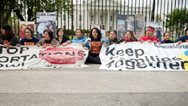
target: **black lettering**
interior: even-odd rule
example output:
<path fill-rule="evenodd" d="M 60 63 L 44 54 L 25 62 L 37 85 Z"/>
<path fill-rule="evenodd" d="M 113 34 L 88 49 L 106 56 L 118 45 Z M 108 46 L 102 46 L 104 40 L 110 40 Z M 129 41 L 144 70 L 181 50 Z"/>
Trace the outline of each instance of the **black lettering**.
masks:
<path fill-rule="evenodd" d="M 3 46 L 0 46 L 0 54 L 2 54 L 3 50 L 3 48 L 7 48 Z"/>
<path fill-rule="evenodd" d="M 20 47 L 20 54 L 24 53 L 22 52 L 30 49 L 29 48 L 29 47 Z"/>
<path fill-rule="evenodd" d="M 15 54 L 18 50 L 17 48 L 13 47 L 12 48 L 8 48 L 7 51 L 7 53 L 11 54 Z M 12 52 L 10 50 L 16 50 Z"/>
<path fill-rule="evenodd" d="M 72 50 L 72 54 L 68 52 L 65 52 L 66 56 L 67 55 L 75 56 L 75 52 L 73 51 Z"/>
<path fill-rule="evenodd" d="M 10 65 L 6 64 L 7 69 L 9 67 L 19 67 L 20 66 L 20 62 L 17 66 L 14 64 Z"/>
<path fill-rule="evenodd" d="M 118 60 L 115 64 L 115 66 L 116 68 L 122 66 L 124 62 L 122 61 L 124 60 Z"/>
<path fill-rule="evenodd" d="M 129 48 L 125 50 L 126 54 L 129 56 L 133 56 L 133 50 L 130 48 Z"/>
<path fill-rule="evenodd" d="M 182 69 L 186 70 L 185 69 L 185 64 L 188 64 L 188 61 L 181 61 L 181 65 Z"/>
<path fill-rule="evenodd" d="M 169 67 L 172 69 L 176 69 L 175 70 L 179 69 L 180 64 L 177 62 L 176 61 L 174 65 L 174 63 L 169 63 Z"/>
<path fill-rule="evenodd" d="M 17 61 L 18 62 L 20 58 L 21 57 L 16 56 L 14 57 L 12 57 L 10 61 L 11 64 L 13 61 Z"/>
<path fill-rule="evenodd" d="M 108 54 L 112 54 L 110 55 L 114 56 L 113 52 L 115 48 L 113 48 L 110 50 L 109 51 L 109 47 L 107 47 L 106 52 L 105 56 L 106 54 L 108 57 Z"/>
<path fill-rule="evenodd" d="M 138 58 L 138 56 L 142 56 L 144 53 L 145 52 L 141 49 L 136 49 L 135 52 L 136 58 Z"/>
<path fill-rule="evenodd" d="M 54 53 L 54 55 L 59 54 L 64 54 L 61 52 L 58 52 Z"/>
<path fill-rule="evenodd" d="M 37 58 L 39 58 L 35 55 L 37 54 L 33 54 L 29 60 Z"/>
<path fill-rule="evenodd" d="M 26 60 L 29 55 L 24 55 L 20 57 L 23 57 L 23 61 L 27 61 Z"/>
<path fill-rule="evenodd" d="M 125 62 L 127 70 L 128 69 L 135 69 L 135 62 L 130 60 L 126 60 Z"/>
<path fill-rule="evenodd" d="M 5 65 L 1 64 L 0 63 L 0 67 L 3 67 Z"/>
<path fill-rule="evenodd" d="M 86 56 L 85 51 L 78 51 L 78 55 L 81 56 Z"/>
<path fill-rule="evenodd" d="M 5 63 L 9 61 L 9 58 L 5 56 L 1 56 L 3 57 L 0 57 L 0 62 Z M 4 59 L 6 60 L 3 60 Z"/>
<path fill-rule="evenodd" d="M 42 57 L 48 53 L 40 53 L 39 55 L 43 56 Z"/>
<path fill-rule="evenodd" d="M 109 67 L 107 68 L 111 68 L 112 64 L 113 62 L 114 64 L 114 60 L 113 60 L 107 64 L 105 65 Z"/>
<path fill-rule="evenodd" d="M 170 58 L 166 57 L 161 59 L 163 63 L 164 62 L 172 62 Z"/>
<path fill-rule="evenodd" d="M 124 56 L 124 52 L 123 54 L 124 51 L 122 50 L 118 50 L 116 54 L 117 55 Z"/>

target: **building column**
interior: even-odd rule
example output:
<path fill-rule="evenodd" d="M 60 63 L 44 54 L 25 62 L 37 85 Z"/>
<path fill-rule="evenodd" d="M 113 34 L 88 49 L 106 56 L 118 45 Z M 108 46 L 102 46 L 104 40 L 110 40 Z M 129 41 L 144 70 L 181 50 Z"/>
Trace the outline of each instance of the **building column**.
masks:
<path fill-rule="evenodd" d="M 107 17 L 108 15 L 107 21 L 107 25 L 105 26 L 107 26 L 106 30 L 109 31 L 110 29 L 110 11 L 108 9 L 108 12 Z"/>
<path fill-rule="evenodd" d="M 100 24 L 100 10 L 98 10 L 98 24 Z"/>

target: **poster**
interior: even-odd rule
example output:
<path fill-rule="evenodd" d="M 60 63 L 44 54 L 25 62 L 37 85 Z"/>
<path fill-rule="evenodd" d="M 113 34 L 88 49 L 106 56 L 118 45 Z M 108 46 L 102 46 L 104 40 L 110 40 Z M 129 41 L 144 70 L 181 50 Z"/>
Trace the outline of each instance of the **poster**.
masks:
<path fill-rule="evenodd" d="M 136 36 L 134 36 L 138 39 L 139 39 L 144 36 L 145 36 L 145 32 L 144 34 L 145 30 L 144 32 L 145 28 L 144 30 L 145 26 L 144 25 L 145 19 L 143 14 L 136 14 L 135 17 L 135 32 Z"/>
<path fill-rule="evenodd" d="M 180 45 L 175 44 L 177 43 L 168 44 L 164 44 L 158 45 L 158 43 L 151 43 L 145 42 L 141 44 L 139 43 L 141 42 L 130 42 L 128 43 L 116 44 L 108 46 L 108 47 L 103 46 L 100 52 L 100 57 L 102 65 L 101 64 L 100 69 L 113 70 L 120 70 L 129 71 L 133 70 L 156 71 L 188 71 L 188 45 L 187 43 L 183 43 Z"/>
<path fill-rule="evenodd" d="M 117 27 L 118 35 L 118 39 L 122 39 L 123 38 L 126 31 L 129 30 L 133 31 L 135 35 L 135 15 L 123 15 L 117 14 Z"/>
<path fill-rule="evenodd" d="M 25 46 L 9 48 L 4 48 L 4 46 L 2 45 L 0 45 L 0 70 L 15 69 L 29 69 L 48 68 L 77 68 L 88 67 L 85 63 L 86 59 L 88 55 L 88 51 L 84 49 L 81 45 L 82 44 L 73 44 L 75 43 L 65 46 L 59 46 L 55 48 L 51 46 L 45 48 L 34 46 Z"/>
<path fill-rule="evenodd" d="M 36 15 L 37 19 L 36 17 L 36 26 L 37 34 L 37 38 L 40 39 L 44 37 L 43 35 L 43 31 L 46 29 L 50 29 L 53 33 L 55 38 L 56 36 L 56 12 L 37 12 Z"/>
<path fill-rule="evenodd" d="M 91 29 L 96 28 L 97 28 L 101 31 L 102 37 L 102 39 L 105 39 L 106 35 L 105 31 L 106 33 L 105 29 L 105 25 L 101 24 L 93 24 L 92 26 L 91 24 Z"/>
<path fill-rule="evenodd" d="M 163 40 L 163 24 L 164 23 L 160 22 L 149 21 L 147 26 L 151 26 L 155 28 L 154 32 L 154 36 L 158 38 L 160 42 L 161 41 Z"/>
<path fill-rule="evenodd" d="M 33 32 L 34 35 L 34 33 L 35 25 L 33 21 L 26 21 L 28 22 L 24 21 L 20 21 L 19 33 L 20 39 L 25 38 L 25 36 L 24 32 L 26 28 L 30 28 Z"/>

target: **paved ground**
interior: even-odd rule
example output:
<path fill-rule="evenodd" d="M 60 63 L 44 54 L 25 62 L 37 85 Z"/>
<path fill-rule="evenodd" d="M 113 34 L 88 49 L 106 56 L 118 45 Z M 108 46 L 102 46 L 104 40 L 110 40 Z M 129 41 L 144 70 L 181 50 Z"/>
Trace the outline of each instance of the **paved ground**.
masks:
<path fill-rule="evenodd" d="M 0 71 L 0 106 L 188 106 L 188 72 L 150 72 L 138 71 L 126 72 L 118 71 L 100 70 L 98 69 L 99 65 L 90 65 L 89 64 L 90 68 L 68 69 L 51 69 L 29 70 L 22 70 Z"/>

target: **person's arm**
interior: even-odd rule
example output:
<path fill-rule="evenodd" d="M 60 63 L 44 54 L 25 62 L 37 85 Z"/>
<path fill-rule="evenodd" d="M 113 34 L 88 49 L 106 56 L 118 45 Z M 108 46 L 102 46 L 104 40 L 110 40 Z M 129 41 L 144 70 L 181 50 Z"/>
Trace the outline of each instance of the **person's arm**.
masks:
<path fill-rule="evenodd" d="M 3 44 L 3 41 L 0 37 L 0 44 Z"/>
<path fill-rule="evenodd" d="M 20 47 L 21 45 L 21 44 L 17 37 L 16 36 L 12 36 L 14 37 L 10 40 L 10 46 L 9 44 L 10 49 L 12 46 L 16 46 Z"/>
<path fill-rule="evenodd" d="M 42 39 L 35 44 L 39 47 L 43 45 L 44 43 L 44 38 Z"/>

